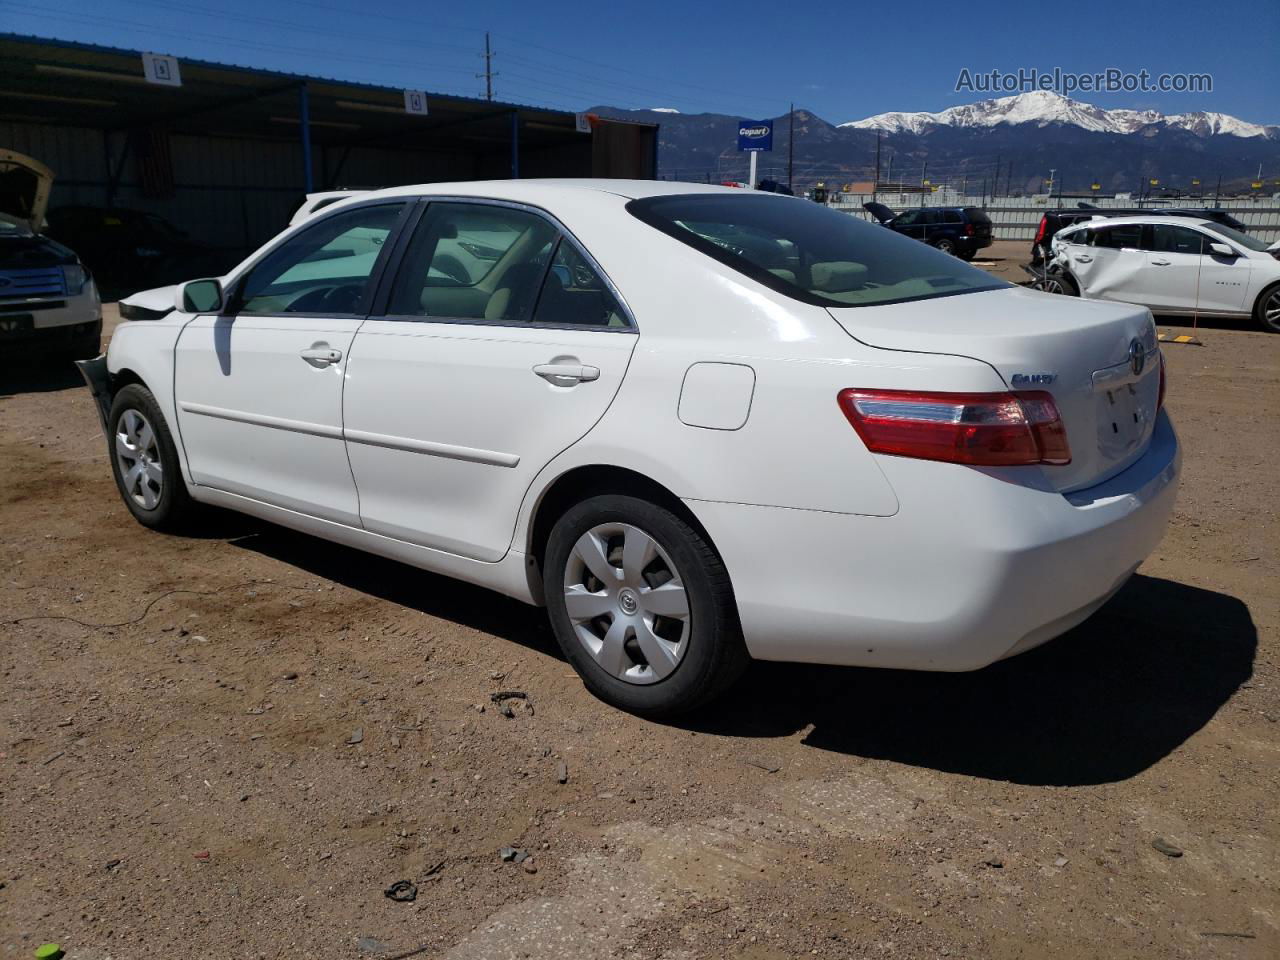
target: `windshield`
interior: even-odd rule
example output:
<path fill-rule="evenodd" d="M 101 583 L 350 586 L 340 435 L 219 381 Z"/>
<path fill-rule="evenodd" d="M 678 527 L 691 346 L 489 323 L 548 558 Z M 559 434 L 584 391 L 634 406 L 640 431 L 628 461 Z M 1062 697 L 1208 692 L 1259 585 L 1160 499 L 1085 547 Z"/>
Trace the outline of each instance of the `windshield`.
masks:
<path fill-rule="evenodd" d="M 1266 252 L 1269 245 L 1253 236 L 1216 222 L 1205 221 L 1200 226 L 1216 234 L 1234 242 L 1248 249 L 1258 252 Z"/>
<path fill-rule="evenodd" d="M 763 194 L 719 195 L 694 194 L 652 197 L 629 202 L 626 208 L 637 218 L 768 287 L 803 302 L 830 307 L 878 305 L 997 289 L 1009 284 L 918 241 L 809 201 Z"/>

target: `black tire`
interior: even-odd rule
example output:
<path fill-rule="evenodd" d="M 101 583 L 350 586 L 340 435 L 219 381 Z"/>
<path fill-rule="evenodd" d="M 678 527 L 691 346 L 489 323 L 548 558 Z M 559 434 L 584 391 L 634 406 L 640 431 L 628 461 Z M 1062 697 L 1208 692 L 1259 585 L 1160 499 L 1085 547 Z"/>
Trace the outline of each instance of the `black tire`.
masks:
<path fill-rule="evenodd" d="M 944 237 L 933 242 L 933 246 L 940 251 L 955 256 L 957 255 L 957 246 L 955 242 L 949 238 Z"/>
<path fill-rule="evenodd" d="M 970 262 L 976 257 L 977 251 L 973 249 L 966 249 L 961 251 L 957 254 L 963 261 Z"/>
<path fill-rule="evenodd" d="M 141 384 L 128 384 L 115 395 L 108 418 L 108 454 L 117 487 L 126 506 L 140 524 L 153 529 L 172 532 L 187 528 L 196 517 L 198 505 L 191 499 L 182 474 L 178 453 L 166 421 L 152 393 Z M 158 460 L 162 477 L 154 505 L 147 507 L 127 488 L 117 447 L 117 435 L 128 431 L 121 424 L 131 410 L 139 413 L 151 427 L 154 439 L 154 454 L 152 461 Z M 135 483 L 133 490 L 140 490 Z"/>
<path fill-rule="evenodd" d="M 558 519 L 551 532 L 543 561 L 544 590 L 551 624 L 563 653 L 596 697 L 627 712 L 654 718 L 674 716 L 695 709 L 723 693 L 741 674 L 749 662 L 728 574 L 717 552 L 697 530 L 666 508 L 630 495 L 598 495 L 577 504 Z M 632 683 L 610 674 L 597 662 L 578 635 L 568 613 L 565 597 L 565 577 L 576 542 L 590 530 L 611 523 L 635 527 L 651 538 L 670 559 L 685 589 L 689 612 L 685 652 L 670 673 L 658 681 L 645 684 Z"/>
<path fill-rule="evenodd" d="M 1265 332 L 1280 333 L 1280 314 L 1268 320 L 1267 312 L 1269 305 L 1272 310 L 1280 309 L 1280 282 L 1263 290 L 1255 304 L 1254 311 L 1254 317 Z M 1275 303 L 1268 303 L 1274 299 Z"/>

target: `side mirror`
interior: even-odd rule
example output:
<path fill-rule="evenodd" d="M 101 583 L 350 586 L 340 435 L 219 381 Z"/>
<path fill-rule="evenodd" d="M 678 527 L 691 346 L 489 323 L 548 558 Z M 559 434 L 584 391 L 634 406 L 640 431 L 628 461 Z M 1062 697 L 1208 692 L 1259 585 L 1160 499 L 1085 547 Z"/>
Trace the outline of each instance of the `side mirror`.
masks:
<path fill-rule="evenodd" d="M 175 301 L 176 310 L 186 313 L 212 313 L 221 311 L 224 305 L 224 295 L 219 279 L 201 279 L 187 282 L 178 286 Z"/>
<path fill-rule="evenodd" d="M 1209 251 L 1213 254 L 1225 257 L 1236 257 L 1237 253 L 1230 245 L 1220 242 L 1211 242 L 1209 245 Z"/>

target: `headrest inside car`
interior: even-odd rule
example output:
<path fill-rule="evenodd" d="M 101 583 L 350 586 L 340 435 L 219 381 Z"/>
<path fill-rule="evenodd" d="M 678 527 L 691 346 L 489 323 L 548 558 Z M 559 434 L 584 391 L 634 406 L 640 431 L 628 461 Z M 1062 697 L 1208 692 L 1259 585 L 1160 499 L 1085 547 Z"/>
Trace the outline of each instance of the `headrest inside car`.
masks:
<path fill-rule="evenodd" d="M 832 261 L 812 264 L 811 275 L 813 289 L 824 292 L 845 292 L 860 288 L 865 280 L 868 269 L 864 264 L 845 261 Z"/>

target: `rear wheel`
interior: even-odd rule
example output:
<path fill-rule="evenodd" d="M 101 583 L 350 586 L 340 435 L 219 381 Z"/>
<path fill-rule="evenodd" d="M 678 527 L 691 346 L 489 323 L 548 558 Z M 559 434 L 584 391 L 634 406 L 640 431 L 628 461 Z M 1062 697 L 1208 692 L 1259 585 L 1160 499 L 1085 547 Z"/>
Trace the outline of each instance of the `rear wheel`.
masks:
<path fill-rule="evenodd" d="M 549 538 L 544 565 L 544 589 L 550 619 L 562 651 L 594 695 L 620 708 L 645 716 L 670 716 L 690 710 L 719 695 L 738 677 L 748 662 L 728 575 L 718 555 L 701 534 L 669 510 L 633 496 L 605 495 L 588 499 L 568 510 L 556 523 Z"/>
<path fill-rule="evenodd" d="M 152 393 L 140 384 L 129 384 L 116 394 L 108 417 L 109 453 L 118 489 L 126 506 L 139 522 L 150 528 L 169 531 L 180 529 L 194 517 L 196 505 L 191 499 L 182 477 L 176 448 L 166 422 Z"/>
<path fill-rule="evenodd" d="M 977 251 L 974 249 L 966 249 L 956 254 L 964 261 L 969 262 L 976 258 Z"/>
<path fill-rule="evenodd" d="M 944 237 L 934 241 L 933 246 L 942 252 L 952 255 L 957 255 L 957 247 L 955 243 L 952 239 Z"/>
<path fill-rule="evenodd" d="M 1262 292 L 1255 306 L 1254 314 L 1255 318 L 1262 327 L 1269 332 L 1280 333 L 1280 284 L 1275 284 Z"/>

